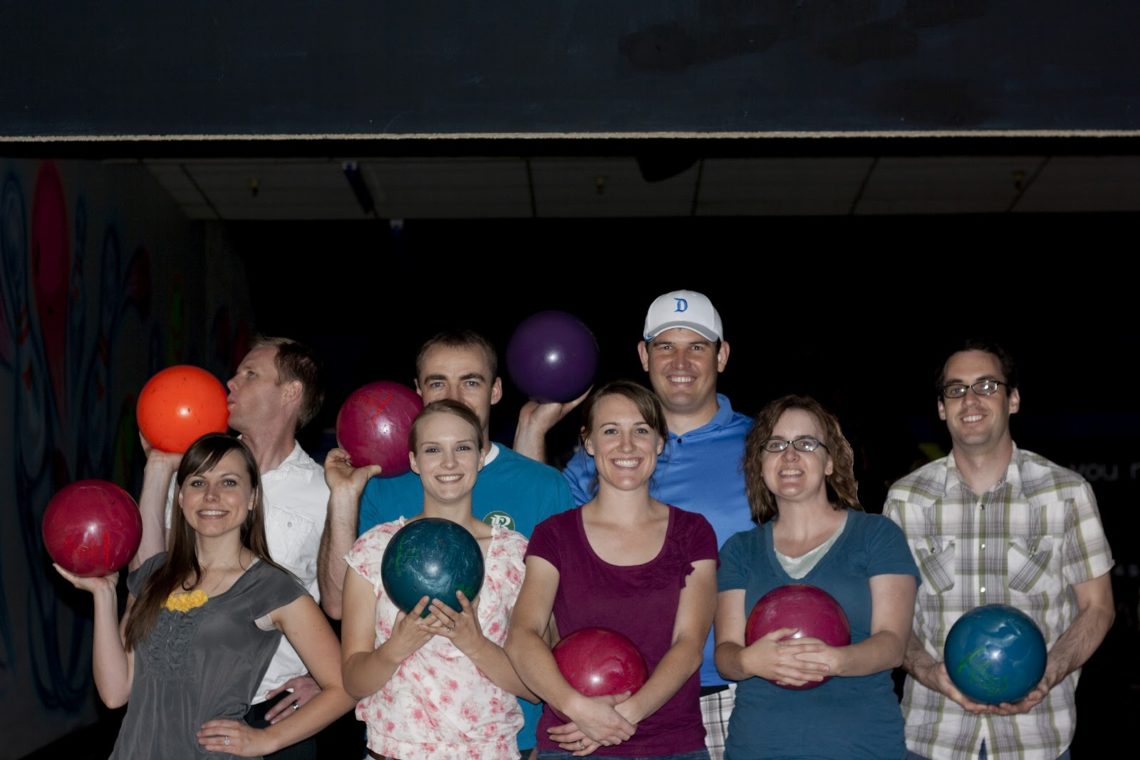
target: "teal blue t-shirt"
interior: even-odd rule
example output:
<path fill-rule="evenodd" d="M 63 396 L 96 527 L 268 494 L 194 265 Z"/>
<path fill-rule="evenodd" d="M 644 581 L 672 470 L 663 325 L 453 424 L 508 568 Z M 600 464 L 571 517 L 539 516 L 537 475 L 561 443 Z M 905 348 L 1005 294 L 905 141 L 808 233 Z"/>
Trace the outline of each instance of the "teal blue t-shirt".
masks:
<path fill-rule="evenodd" d="M 906 756 L 902 716 L 889 670 L 865 676 L 832 678 L 817 687 L 800 691 L 782 688 L 756 676 L 739 682 L 728 731 L 725 760 L 748 760 L 752 758 L 839 760 L 899 760 Z M 869 580 L 872 576 L 892 574 L 911 575 L 920 583 L 918 572 L 901 529 L 885 517 L 849 510 L 842 535 L 807 575 L 800 579 L 790 578 L 775 555 L 772 537 L 773 521 L 735 535 L 722 546 L 717 591 L 745 589 L 744 612 L 745 618 L 762 595 L 782 585 L 802 582 L 825 590 L 843 607 L 850 623 L 852 644 L 870 637 L 872 604 Z"/>

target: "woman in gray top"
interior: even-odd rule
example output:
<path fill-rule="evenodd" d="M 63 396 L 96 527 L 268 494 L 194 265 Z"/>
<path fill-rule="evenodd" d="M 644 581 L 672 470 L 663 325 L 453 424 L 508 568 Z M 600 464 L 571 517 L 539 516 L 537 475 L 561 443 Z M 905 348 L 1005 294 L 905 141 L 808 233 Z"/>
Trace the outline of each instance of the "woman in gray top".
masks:
<path fill-rule="evenodd" d="M 95 601 L 93 662 L 96 688 L 107 707 L 129 706 L 112 757 L 192 757 L 214 752 L 258 758 L 314 734 L 351 708 L 353 701 L 341 686 L 339 644 L 321 611 L 293 576 L 272 562 L 266 544 L 258 466 L 247 448 L 234 437 L 212 434 L 199 438 L 184 454 L 176 477 L 178 509 L 173 511 L 169 550 L 145 562 L 127 578 L 130 595 L 121 624 L 117 621 L 116 574 L 100 578 L 80 578 L 56 566 L 57 570 L 77 587 L 92 592 Z M 284 633 L 323 689 L 292 718 L 258 730 L 241 720 Z"/>

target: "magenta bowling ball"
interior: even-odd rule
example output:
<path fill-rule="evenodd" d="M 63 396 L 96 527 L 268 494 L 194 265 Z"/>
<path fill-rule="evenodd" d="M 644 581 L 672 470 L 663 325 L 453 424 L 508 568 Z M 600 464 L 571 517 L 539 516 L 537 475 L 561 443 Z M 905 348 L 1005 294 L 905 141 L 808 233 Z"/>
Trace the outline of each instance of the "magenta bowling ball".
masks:
<path fill-rule="evenodd" d="M 599 354 L 597 342 L 588 327 L 572 315 L 561 311 L 545 311 L 530 316 L 517 326 L 508 344 L 506 356 L 508 371 L 515 385 L 529 397 L 541 402 L 566 402 L 575 399 L 587 390 L 593 382 L 597 370 Z"/>
<path fill-rule="evenodd" d="M 347 451 L 354 467 L 377 464 L 382 468 L 380 477 L 394 477 L 409 471 L 409 439 L 412 423 L 424 405 L 418 394 L 402 384 L 386 381 L 378 381 L 363 386 L 348 396 L 338 413 L 336 427 L 337 444 Z"/>
<path fill-rule="evenodd" d="M 82 480 L 64 487 L 49 502 L 45 512 L 42 527 L 45 546 L 53 561 L 68 571 L 82 577 L 101 577 L 116 572 L 128 563 L 138 550 L 142 534 L 142 522 L 136 502 L 127 492 L 115 484 L 99 480 Z"/>
<path fill-rule="evenodd" d="M 591 697 L 618 694 L 627 691 L 635 693 L 643 686 L 648 677 L 648 669 L 644 658 L 630 639 L 622 634 L 606 628 L 592 627 L 576 630 L 559 641 L 551 651 L 560 671 L 569 684 L 582 694 Z"/>
<path fill-rule="evenodd" d="M 831 646 L 846 646 L 850 644 L 850 629 L 847 617 L 841 606 L 831 595 L 819 588 L 805 584 L 790 584 L 773 589 L 758 600 L 747 620 L 745 632 L 745 643 L 750 645 L 770 632 L 782 628 L 795 628 L 798 632 L 787 638 L 816 638 Z M 786 688 L 799 690 L 813 688 L 821 683 L 807 683 L 802 686 L 782 686 Z"/>

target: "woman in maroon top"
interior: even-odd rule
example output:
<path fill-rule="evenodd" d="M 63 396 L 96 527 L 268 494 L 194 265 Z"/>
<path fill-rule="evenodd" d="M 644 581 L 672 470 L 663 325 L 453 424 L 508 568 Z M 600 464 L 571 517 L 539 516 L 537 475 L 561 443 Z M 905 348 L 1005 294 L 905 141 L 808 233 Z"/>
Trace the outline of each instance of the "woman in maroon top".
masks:
<path fill-rule="evenodd" d="M 662 503 L 650 497 L 649 484 L 667 436 L 663 411 L 655 395 L 634 382 L 620 381 L 603 386 L 584 405 L 583 444 L 598 465 L 598 495 L 580 508 L 554 516 L 536 527 L 527 552 L 525 580 L 514 610 L 507 652 L 525 683 L 547 703 L 538 729 L 539 760 L 593 754 L 609 757 L 708 758 L 700 712 L 698 668 L 715 609 L 716 538 L 704 517 Z M 636 694 L 589 698 L 575 691 L 560 674 L 545 637 L 552 614 L 557 639 L 583 627 L 606 627 L 624 634 L 637 645 L 650 668 L 650 678 Z"/>

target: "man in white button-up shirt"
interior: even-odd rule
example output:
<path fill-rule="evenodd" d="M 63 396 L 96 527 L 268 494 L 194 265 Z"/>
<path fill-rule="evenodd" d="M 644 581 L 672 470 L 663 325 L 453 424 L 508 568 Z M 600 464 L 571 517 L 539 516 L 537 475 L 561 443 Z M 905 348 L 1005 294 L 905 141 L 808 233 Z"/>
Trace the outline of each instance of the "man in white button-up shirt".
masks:
<path fill-rule="evenodd" d="M 228 382 L 229 427 L 238 432 L 255 457 L 260 470 L 266 511 L 266 533 L 272 559 L 295 574 L 318 602 L 317 557 L 329 496 L 322 467 L 307 455 L 294 438 L 297 431 L 315 417 L 323 399 L 315 357 L 306 346 L 285 338 L 264 338 L 257 341 Z M 321 691 L 292 647 L 284 637 L 261 683 L 246 721 L 256 726 L 285 719 Z M 147 455 L 140 505 L 144 525 L 143 538 L 135 563 L 165 549 L 173 482 L 181 456 L 154 450 L 143 440 Z M 272 758 L 316 758 L 315 740 L 311 737 L 276 754 Z"/>

